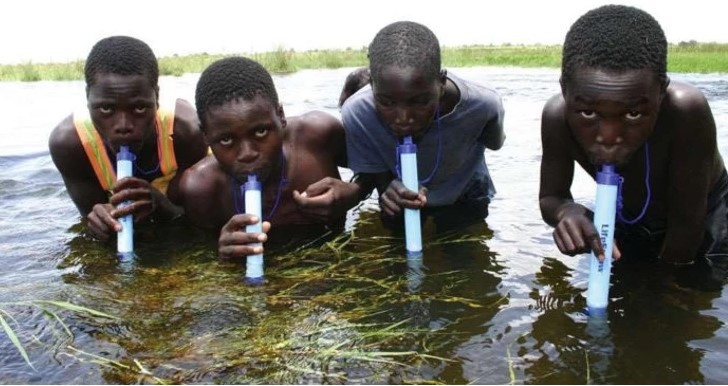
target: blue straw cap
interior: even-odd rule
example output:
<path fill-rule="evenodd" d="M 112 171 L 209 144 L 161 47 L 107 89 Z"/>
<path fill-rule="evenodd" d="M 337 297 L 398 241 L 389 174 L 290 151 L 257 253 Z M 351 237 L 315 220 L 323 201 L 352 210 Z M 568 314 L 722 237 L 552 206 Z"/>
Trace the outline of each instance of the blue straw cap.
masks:
<path fill-rule="evenodd" d="M 415 153 L 417 152 L 417 148 L 416 144 L 414 144 L 411 136 L 405 136 L 402 144 L 398 145 L 399 150 L 398 148 L 400 154 L 407 153 Z"/>
<path fill-rule="evenodd" d="M 596 175 L 596 183 L 604 185 L 615 185 L 615 186 L 619 184 L 620 176 L 616 171 L 614 164 L 603 164 Z"/>
<path fill-rule="evenodd" d="M 247 191 L 258 190 L 262 190 L 262 186 L 261 182 L 257 180 L 257 178 L 255 174 L 250 174 L 247 181 L 244 185 L 244 190 Z"/>
<path fill-rule="evenodd" d="M 127 160 L 132 161 L 135 159 L 135 155 L 130 151 L 128 146 L 120 146 L 119 152 L 118 152 L 117 156 L 117 160 Z"/>

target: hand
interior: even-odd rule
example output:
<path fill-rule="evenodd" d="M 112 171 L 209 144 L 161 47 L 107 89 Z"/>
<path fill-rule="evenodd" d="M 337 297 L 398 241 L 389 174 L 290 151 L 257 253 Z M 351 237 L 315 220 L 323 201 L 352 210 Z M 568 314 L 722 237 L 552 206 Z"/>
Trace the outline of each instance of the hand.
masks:
<path fill-rule="evenodd" d="M 122 227 L 121 225 L 112 214 L 114 207 L 110 204 L 94 204 L 92 211 L 87 216 L 88 226 L 92 236 L 102 241 L 107 241 L 111 236 L 112 232 L 117 232 L 121 231 Z"/>
<path fill-rule="evenodd" d="M 381 209 L 384 214 L 389 217 L 393 217 L 397 216 L 402 212 L 402 208 L 416 209 L 420 209 L 425 206 L 427 201 L 426 197 L 427 189 L 421 185 L 418 192 L 414 192 L 406 188 L 400 180 L 394 179 L 390 183 L 384 193 L 380 196 L 379 200 Z"/>
<path fill-rule="evenodd" d="M 161 200 L 167 200 L 166 196 L 152 186 L 148 181 L 133 177 L 128 177 L 117 181 L 112 188 L 114 193 L 111 197 L 110 202 L 115 208 L 110 214 L 115 218 L 119 218 L 131 214 L 134 216 L 134 222 L 137 223 L 149 216 L 156 210 Z M 130 202 L 130 204 L 119 207 L 126 202 Z"/>
<path fill-rule="evenodd" d="M 262 229 L 263 233 L 249 233 L 245 232 L 245 226 L 257 223 L 261 218 L 250 214 L 236 214 L 222 227 L 218 243 L 218 251 L 220 259 L 228 259 L 244 257 L 250 255 L 263 253 L 263 247 L 259 245 L 254 246 L 249 244 L 263 243 L 267 240 L 267 233 L 272 225 L 266 221 L 262 223 Z"/>
<path fill-rule="evenodd" d="M 358 203 L 359 191 L 360 189 L 358 185 L 353 183 L 348 183 L 332 177 L 327 177 L 315 183 L 308 186 L 304 192 L 300 193 L 297 191 L 293 191 L 293 198 L 301 210 L 309 217 L 325 223 L 333 222 L 338 218 L 345 215 L 346 211 Z"/>
<path fill-rule="evenodd" d="M 553 235 L 554 240 L 560 251 L 565 254 L 572 256 L 583 253 L 593 252 L 599 261 L 603 261 L 605 257 L 604 249 L 599 235 L 591 220 L 582 213 L 570 213 L 566 212 L 563 216 L 555 228 Z M 613 245 L 612 257 L 615 261 L 621 259 L 621 253 L 615 242 Z"/>

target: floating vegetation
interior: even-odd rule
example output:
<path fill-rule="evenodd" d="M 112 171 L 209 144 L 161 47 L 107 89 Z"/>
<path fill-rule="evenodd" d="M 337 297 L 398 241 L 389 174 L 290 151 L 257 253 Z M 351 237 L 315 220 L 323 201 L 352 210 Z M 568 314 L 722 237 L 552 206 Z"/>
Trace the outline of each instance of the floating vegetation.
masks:
<path fill-rule="evenodd" d="M 289 384 L 312 383 L 449 383 L 436 376 L 453 361 L 444 355 L 466 335 L 455 327 L 461 323 L 480 324 L 508 301 L 480 279 L 473 284 L 472 276 L 497 278 L 487 269 L 499 270 L 482 239 L 491 235 L 486 226 L 466 235 L 443 234 L 432 237 L 426 245 L 427 259 L 414 264 L 405 257 L 403 238 L 377 229 L 373 236 L 365 215 L 358 223 L 356 230 L 313 238 L 295 246 L 266 250 L 266 283 L 260 287 L 242 284 L 243 262 L 220 262 L 208 240 L 193 240 L 188 235 L 161 237 L 163 244 L 140 243 L 137 252 L 140 256 L 132 267 L 122 267 L 102 245 L 78 236 L 69 242 L 70 252 L 59 265 L 65 271 L 63 278 L 74 299 L 82 299 L 85 307 L 48 301 L 29 303 L 33 307 L 58 307 L 87 317 L 75 318 L 72 323 L 64 322 L 63 316 L 50 313 L 51 319 L 70 337 L 55 349 L 64 357 L 101 371 L 103 383 L 266 383 Z M 74 344 L 72 331 L 91 331 L 92 346 Z M 437 263 L 450 252 L 463 262 L 460 270 L 457 265 Z M 20 345 L 15 345 L 29 364 L 33 361 Z M 139 238 L 152 238 L 140 229 Z M 432 264 L 444 265 L 444 269 L 434 269 Z M 101 326 L 94 318 L 106 318 Z"/>
<path fill-rule="evenodd" d="M 13 315 L 13 310 L 20 309 L 34 308 L 40 311 L 48 320 L 48 324 L 52 326 L 58 326 L 67 336 L 71 341 L 74 335 L 69 327 L 58 312 L 64 310 L 87 315 L 109 319 L 116 319 L 115 317 L 102 312 L 63 301 L 45 300 L 32 300 L 30 301 L 4 303 L 0 304 L 0 324 L 4 332 L 26 362 L 31 368 L 35 369 L 30 358 L 25 348 L 18 335 L 17 328 L 20 324 Z M 10 320 L 15 327 L 11 326 L 8 320 Z M 32 336 L 33 339 L 38 340 L 37 336 Z"/>

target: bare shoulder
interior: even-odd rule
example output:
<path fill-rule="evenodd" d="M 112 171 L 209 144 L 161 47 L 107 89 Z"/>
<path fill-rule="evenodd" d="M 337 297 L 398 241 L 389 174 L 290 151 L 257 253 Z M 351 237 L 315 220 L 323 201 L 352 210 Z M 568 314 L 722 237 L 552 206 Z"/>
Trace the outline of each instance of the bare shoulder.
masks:
<path fill-rule="evenodd" d="M 59 123 L 51 132 L 48 143 L 50 155 L 60 172 L 66 173 L 79 165 L 79 162 L 86 163 L 86 156 L 82 144 L 74 125 L 73 114 L 70 114 Z"/>
<path fill-rule="evenodd" d="M 682 82 L 672 81 L 666 91 L 666 96 L 662 108 L 667 109 L 669 113 L 686 114 L 700 114 L 704 113 L 709 109 L 707 99 L 700 89 L 690 84 Z"/>
<path fill-rule="evenodd" d="M 181 194 L 187 197 L 192 196 L 207 196 L 213 191 L 218 182 L 224 180 L 224 173 L 220 168 L 218 163 L 213 154 L 210 154 L 185 170 L 181 178 L 179 187 Z"/>
<path fill-rule="evenodd" d="M 340 120 L 332 115 L 322 111 L 313 111 L 297 116 L 288 118 L 288 126 L 287 128 L 288 134 L 293 141 L 312 147 L 325 147 L 330 145 L 334 141 L 343 140 L 344 136 L 344 129 Z"/>
<path fill-rule="evenodd" d="M 198 117 L 195 109 L 189 102 L 184 99 L 178 98 L 175 103 L 175 124 L 174 131 L 175 135 L 185 137 L 195 136 L 200 134 L 200 126 Z"/>
<path fill-rule="evenodd" d="M 567 127 L 567 125 L 564 114 L 565 104 L 563 96 L 559 93 L 551 97 L 545 104 L 542 113 L 541 128 L 543 136 L 554 136 L 564 132 Z"/>
<path fill-rule="evenodd" d="M 174 134 L 175 142 L 174 140 L 175 152 L 178 158 L 179 166 L 183 169 L 193 164 L 204 157 L 207 153 L 207 148 L 195 108 L 187 101 L 183 99 L 177 99 L 175 107 Z"/>

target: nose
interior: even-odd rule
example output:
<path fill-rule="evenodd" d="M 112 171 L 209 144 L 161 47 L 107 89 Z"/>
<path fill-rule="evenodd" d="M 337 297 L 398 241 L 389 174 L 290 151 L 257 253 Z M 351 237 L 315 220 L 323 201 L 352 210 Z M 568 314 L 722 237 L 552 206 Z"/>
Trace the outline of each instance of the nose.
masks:
<path fill-rule="evenodd" d="M 622 124 L 614 120 L 602 120 L 599 125 L 599 127 L 596 138 L 596 142 L 606 147 L 610 147 L 621 144 L 623 141 L 623 135 Z"/>
<path fill-rule="evenodd" d="M 398 128 L 405 129 L 413 124 L 414 120 L 414 116 L 410 110 L 406 107 L 398 107 L 395 111 L 395 116 L 394 114 L 395 122 L 395 126 Z"/>
<path fill-rule="evenodd" d="M 251 141 L 241 141 L 238 151 L 237 158 L 237 162 L 246 164 L 254 162 L 259 156 L 260 152 L 256 145 Z"/>
<path fill-rule="evenodd" d="M 114 133 L 117 135 L 127 135 L 133 132 L 133 120 L 129 113 L 121 112 L 117 113 L 117 118 L 114 122 Z"/>

